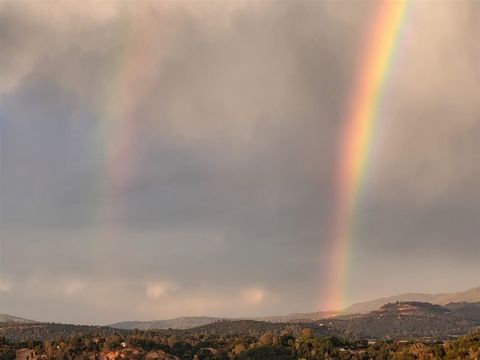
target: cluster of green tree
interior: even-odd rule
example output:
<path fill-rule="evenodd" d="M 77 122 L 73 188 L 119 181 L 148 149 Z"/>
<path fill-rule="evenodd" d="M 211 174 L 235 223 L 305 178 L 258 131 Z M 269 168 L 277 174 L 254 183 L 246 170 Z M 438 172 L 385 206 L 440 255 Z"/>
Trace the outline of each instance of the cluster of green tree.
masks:
<path fill-rule="evenodd" d="M 4 337 L 0 337 L 0 360 L 11 360 L 16 359 L 16 355 L 15 346 L 14 344 L 10 344 Z"/>
<path fill-rule="evenodd" d="M 168 333 L 156 331 L 134 331 L 129 334 L 116 334 L 104 337 L 89 335 L 71 337 L 49 341 L 10 342 L 0 337 L 0 360 L 14 360 L 16 352 L 26 354 L 28 359 L 82 360 L 91 359 L 153 359 L 175 360 L 190 359 L 232 360 L 267 359 L 301 359 L 378 360 L 454 360 L 459 359 L 476 360 L 480 359 L 480 330 L 459 338 L 443 342 L 401 341 L 384 341 L 368 342 L 364 340 L 346 340 L 330 336 L 316 336 L 310 328 L 306 328 L 295 334 L 284 330 L 277 334 L 267 331 L 259 336 L 227 334 L 219 335 L 199 332 L 179 333 Z"/>
<path fill-rule="evenodd" d="M 74 336 L 94 335 L 103 336 L 110 336 L 118 333 L 125 334 L 129 333 L 129 331 L 100 326 L 77 325 L 56 323 L 11 323 L 5 322 L 7 323 L 0 323 L 0 336 L 5 337 L 12 341 L 18 342 L 32 340 L 36 340 L 43 341 Z"/>
<path fill-rule="evenodd" d="M 320 326 L 319 323 L 314 322 L 298 323 L 275 323 L 263 321 L 247 320 L 238 320 L 234 321 L 230 320 L 222 320 L 217 322 L 190 329 L 184 330 L 184 333 L 191 334 L 201 333 L 205 335 L 214 335 L 218 336 L 225 335 L 240 335 L 245 336 L 258 337 L 267 332 L 278 334 L 286 332 L 296 335 L 300 334 L 306 327 L 318 336 L 323 336 L 332 335 L 325 326 Z"/>
<path fill-rule="evenodd" d="M 291 332 L 293 334 L 299 334 L 303 328 L 309 328 L 317 335 L 331 335 L 326 328 L 315 323 L 274 323 L 250 320 L 239 320 L 235 321 L 227 320 L 222 320 L 217 322 L 190 329 L 182 330 L 169 329 L 165 330 L 155 330 L 155 333 L 167 337 L 174 335 L 180 337 L 194 336 L 200 334 L 207 336 L 239 335 L 253 337 L 258 337 L 267 332 L 278 334 L 285 331 Z M 70 325 L 65 324 L 49 323 L 18 324 L 14 323 L 0 323 L 0 336 L 5 336 L 8 340 L 16 342 L 25 342 L 31 340 L 55 340 L 59 338 L 90 336 L 106 337 L 117 334 L 124 335 L 135 333 L 142 330 L 125 330 L 96 326 Z"/>

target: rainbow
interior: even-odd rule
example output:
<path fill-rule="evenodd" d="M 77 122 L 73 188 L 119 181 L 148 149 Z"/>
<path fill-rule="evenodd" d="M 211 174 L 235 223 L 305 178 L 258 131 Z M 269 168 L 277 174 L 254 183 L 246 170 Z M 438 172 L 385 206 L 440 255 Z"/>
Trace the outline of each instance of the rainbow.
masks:
<path fill-rule="evenodd" d="M 161 25 L 155 13 L 142 11 L 146 9 L 130 6 L 127 2 L 124 7 L 117 40 L 120 45 L 119 52 L 115 56 L 108 79 L 106 84 L 104 106 L 99 123 L 97 138 L 102 156 L 102 188 L 100 189 L 101 203 L 98 210 L 98 220 L 101 224 L 98 236 L 103 239 L 115 239 L 118 235 L 126 214 L 124 214 L 126 207 L 122 199 L 135 178 L 141 127 L 146 121 L 142 117 L 142 100 L 149 92 L 155 79 L 158 61 L 163 47 L 157 45 L 161 40 Z"/>
<path fill-rule="evenodd" d="M 345 306 L 345 291 L 347 286 L 348 268 L 354 232 L 355 212 L 358 206 L 360 194 L 363 187 L 376 124 L 379 120 L 379 112 L 382 102 L 382 93 L 390 74 L 401 26 L 405 18 L 407 4 L 407 0 L 382 0 L 375 3 L 377 7 L 363 47 L 363 55 L 360 60 L 358 71 L 350 98 L 346 117 L 341 131 L 338 152 L 339 156 L 338 167 L 336 173 L 336 200 L 331 238 L 326 285 L 326 297 L 322 303 L 326 308 L 339 310 Z"/>

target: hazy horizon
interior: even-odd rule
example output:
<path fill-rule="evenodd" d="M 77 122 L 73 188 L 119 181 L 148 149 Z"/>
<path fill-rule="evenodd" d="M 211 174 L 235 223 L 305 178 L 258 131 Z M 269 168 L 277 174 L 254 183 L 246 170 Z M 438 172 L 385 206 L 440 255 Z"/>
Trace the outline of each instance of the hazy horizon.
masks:
<path fill-rule="evenodd" d="M 79 325 L 106 325 L 104 326 L 113 325 L 118 323 L 131 322 L 146 322 L 153 321 L 174 320 L 180 318 L 187 318 L 204 317 L 219 318 L 231 320 L 241 320 L 243 319 L 260 320 L 271 317 L 287 316 L 292 315 L 305 313 L 305 314 L 317 312 L 330 312 L 327 310 L 320 310 L 316 309 L 311 311 L 305 310 L 282 314 L 274 313 L 255 316 L 221 316 L 214 314 L 197 314 L 199 315 L 184 314 L 168 318 L 148 318 L 138 319 L 129 318 L 127 313 L 125 318 L 118 319 L 115 321 L 111 321 L 107 323 L 89 322 L 71 322 L 72 324 Z M 398 295 L 417 294 L 425 294 L 418 292 L 412 292 L 410 293 L 405 293 L 393 294 L 379 298 L 366 299 L 357 303 L 350 304 L 347 308 L 354 305 L 379 299 L 393 297 Z M 4 314 L 17 317 L 28 320 L 42 322 L 47 320 L 40 318 L 27 318 L 20 315 L 22 314 Z M 59 322 L 51 318 L 48 322 Z M 467 289 L 463 290 L 466 291 L 478 288 L 479 287 Z M 444 292 L 442 293 L 436 293 L 431 295 L 445 294 Z M 457 292 L 463 292 L 462 290 Z"/>
<path fill-rule="evenodd" d="M 0 0 L 0 313 L 38 320 L 91 324 L 105 324 L 127 320 L 154 320 L 185 316 L 254 317 L 327 310 L 326 297 L 333 215 L 336 202 L 339 139 L 375 5 L 375 1 L 129 1 L 45 2 Z M 480 1 L 409 1 L 384 90 L 354 220 L 349 258 L 345 265 L 345 305 L 403 293 L 443 293 L 463 291 L 479 286 L 480 250 Z"/>

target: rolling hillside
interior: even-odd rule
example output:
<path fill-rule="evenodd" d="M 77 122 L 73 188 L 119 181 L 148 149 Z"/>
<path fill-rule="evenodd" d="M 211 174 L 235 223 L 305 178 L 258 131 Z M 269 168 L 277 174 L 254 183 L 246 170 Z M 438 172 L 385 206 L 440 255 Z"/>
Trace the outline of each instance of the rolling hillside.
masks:
<path fill-rule="evenodd" d="M 474 320 L 480 322 L 480 302 L 475 303 L 471 303 L 463 302 L 461 303 L 450 303 L 446 305 L 445 306 L 445 307 L 454 312 L 459 316 L 472 320 Z"/>
<path fill-rule="evenodd" d="M 5 314 L 0 314 L 0 323 L 35 323 L 35 321 L 22 318 Z"/>
<path fill-rule="evenodd" d="M 108 325 L 108 327 L 119 329 L 138 329 L 142 330 L 159 329 L 187 329 L 209 324 L 222 320 L 222 318 L 214 317 L 181 317 L 177 318 L 165 320 L 141 321 L 130 321 L 120 322 Z"/>
<path fill-rule="evenodd" d="M 286 315 L 255 318 L 253 320 L 263 321 L 270 322 L 302 322 L 315 321 L 328 318 L 331 318 L 340 314 L 338 311 L 320 311 L 316 312 L 302 313 L 297 313 Z"/>
<path fill-rule="evenodd" d="M 428 302 L 434 304 L 445 305 L 451 303 L 462 303 L 460 302 L 473 303 L 480 302 L 480 287 L 477 287 L 464 292 L 434 294 L 410 293 L 377 299 L 365 302 L 355 304 L 343 310 L 343 314 L 367 313 L 379 309 L 384 305 L 389 303 L 413 301 L 420 302 Z"/>
<path fill-rule="evenodd" d="M 183 318 L 175 319 L 177 326 L 190 326 L 195 322 L 204 321 L 209 323 L 183 330 L 155 330 L 158 334 L 163 336 L 193 334 L 199 334 L 219 336 L 231 335 L 254 336 L 258 337 L 267 332 L 278 334 L 288 331 L 299 335 L 304 328 L 310 328 L 314 334 L 321 336 L 335 335 L 343 338 L 356 339 L 378 338 L 395 339 L 411 339 L 428 337 L 434 339 L 443 339 L 466 334 L 480 326 L 480 304 L 453 303 L 446 306 L 421 302 L 399 302 L 385 305 L 378 310 L 365 314 L 343 315 L 331 318 L 305 322 L 272 322 L 249 320 L 223 320 L 219 318 Z M 116 325 L 132 327 L 128 329 L 123 329 L 108 327 L 71 325 L 46 323 L 21 323 L 5 322 L 0 324 L 0 335 L 15 340 L 23 340 L 36 339 L 43 340 L 54 339 L 58 337 L 64 338 L 74 335 L 95 335 L 106 336 L 118 333 L 127 334 L 132 334 L 132 329 L 141 326 L 145 326 L 145 323 L 130 322 Z M 153 326 L 164 326 L 173 325 L 173 322 L 146 322 Z M 144 330 L 150 330 L 146 326 Z"/>
<path fill-rule="evenodd" d="M 343 315 L 331 320 L 330 322 L 336 333 L 340 333 L 350 338 L 363 338 L 367 337 L 380 338 L 405 339 L 423 337 L 441 338 L 465 334 L 479 326 L 480 324 L 476 316 L 468 312 L 463 311 L 464 307 L 460 307 L 457 309 L 450 309 L 441 305 L 422 302 L 398 302 L 384 305 L 379 309 L 366 314 Z M 479 308 L 476 309 L 478 315 Z"/>
<path fill-rule="evenodd" d="M 337 312 L 313 312 L 309 313 L 298 313 L 286 315 L 252 318 L 231 318 L 209 317 L 182 317 L 164 320 L 142 321 L 125 321 L 107 325 L 109 327 L 120 329 L 138 329 L 142 330 L 159 329 L 190 329 L 224 320 L 236 321 L 247 320 L 251 320 L 259 322 L 282 323 L 288 323 L 309 322 L 332 317 L 339 314 Z"/>
<path fill-rule="evenodd" d="M 341 312 L 331 311 L 324 311 L 301 313 L 297 313 L 285 315 L 251 318 L 228 319 L 217 317 L 182 317 L 164 320 L 142 321 L 128 321 L 111 324 L 106 326 L 119 329 L 139 329 L 143 330 L 154 329 L 189 329 L 204 325 L 212 324 L 221 320 L 249 320 L 262 321 L 276 323 L 302 323 L 315 321 L 332 318 L 339 315 L 361 314 L 365 314 L 379 309 L 386 304 L 400 302 L 424 302 L 441 305 L 457 304 L 458 311 L 469 312 L 471 316 L 478 309 L 474 306 L 470 306 L 467 310 L 467 304 L 471 304 L 480 303 L 480 287 L 463 292 L 436 294 L 419 294 L 413 293 L 400 295 L 377 299 L 352 305 Z M 459 307 L 463 307 L 462 311 Z"/>

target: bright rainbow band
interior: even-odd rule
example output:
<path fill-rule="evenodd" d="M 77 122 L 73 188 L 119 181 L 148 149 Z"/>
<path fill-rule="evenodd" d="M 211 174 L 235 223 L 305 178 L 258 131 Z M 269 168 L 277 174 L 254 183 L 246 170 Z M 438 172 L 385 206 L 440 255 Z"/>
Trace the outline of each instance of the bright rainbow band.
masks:
<path fill-rule="evenodd" d="M 348 275 L 348 269 L 354 238 L 355 212 L 358 206 L 360 192 L 364 185 L 364 178 L 367 171 L 369 156 L 376 124 L 379 120 L 379 112 L 382 102 L 382 93 L 390 73 L 401 26 L 404 21 L 407 7 L 407 0 L 381 0 L 374 3 L 377 7 L 363 47 L 363 51 L 350 100 L 346 118 L 341 132 L 338 152 L 339 156 L 338 166 L 336 174 L 336 201 L 327 277 L 326 299 L 322 302 L 324 307 L 333 310 L 339 310 L 345 306 Z"/>

